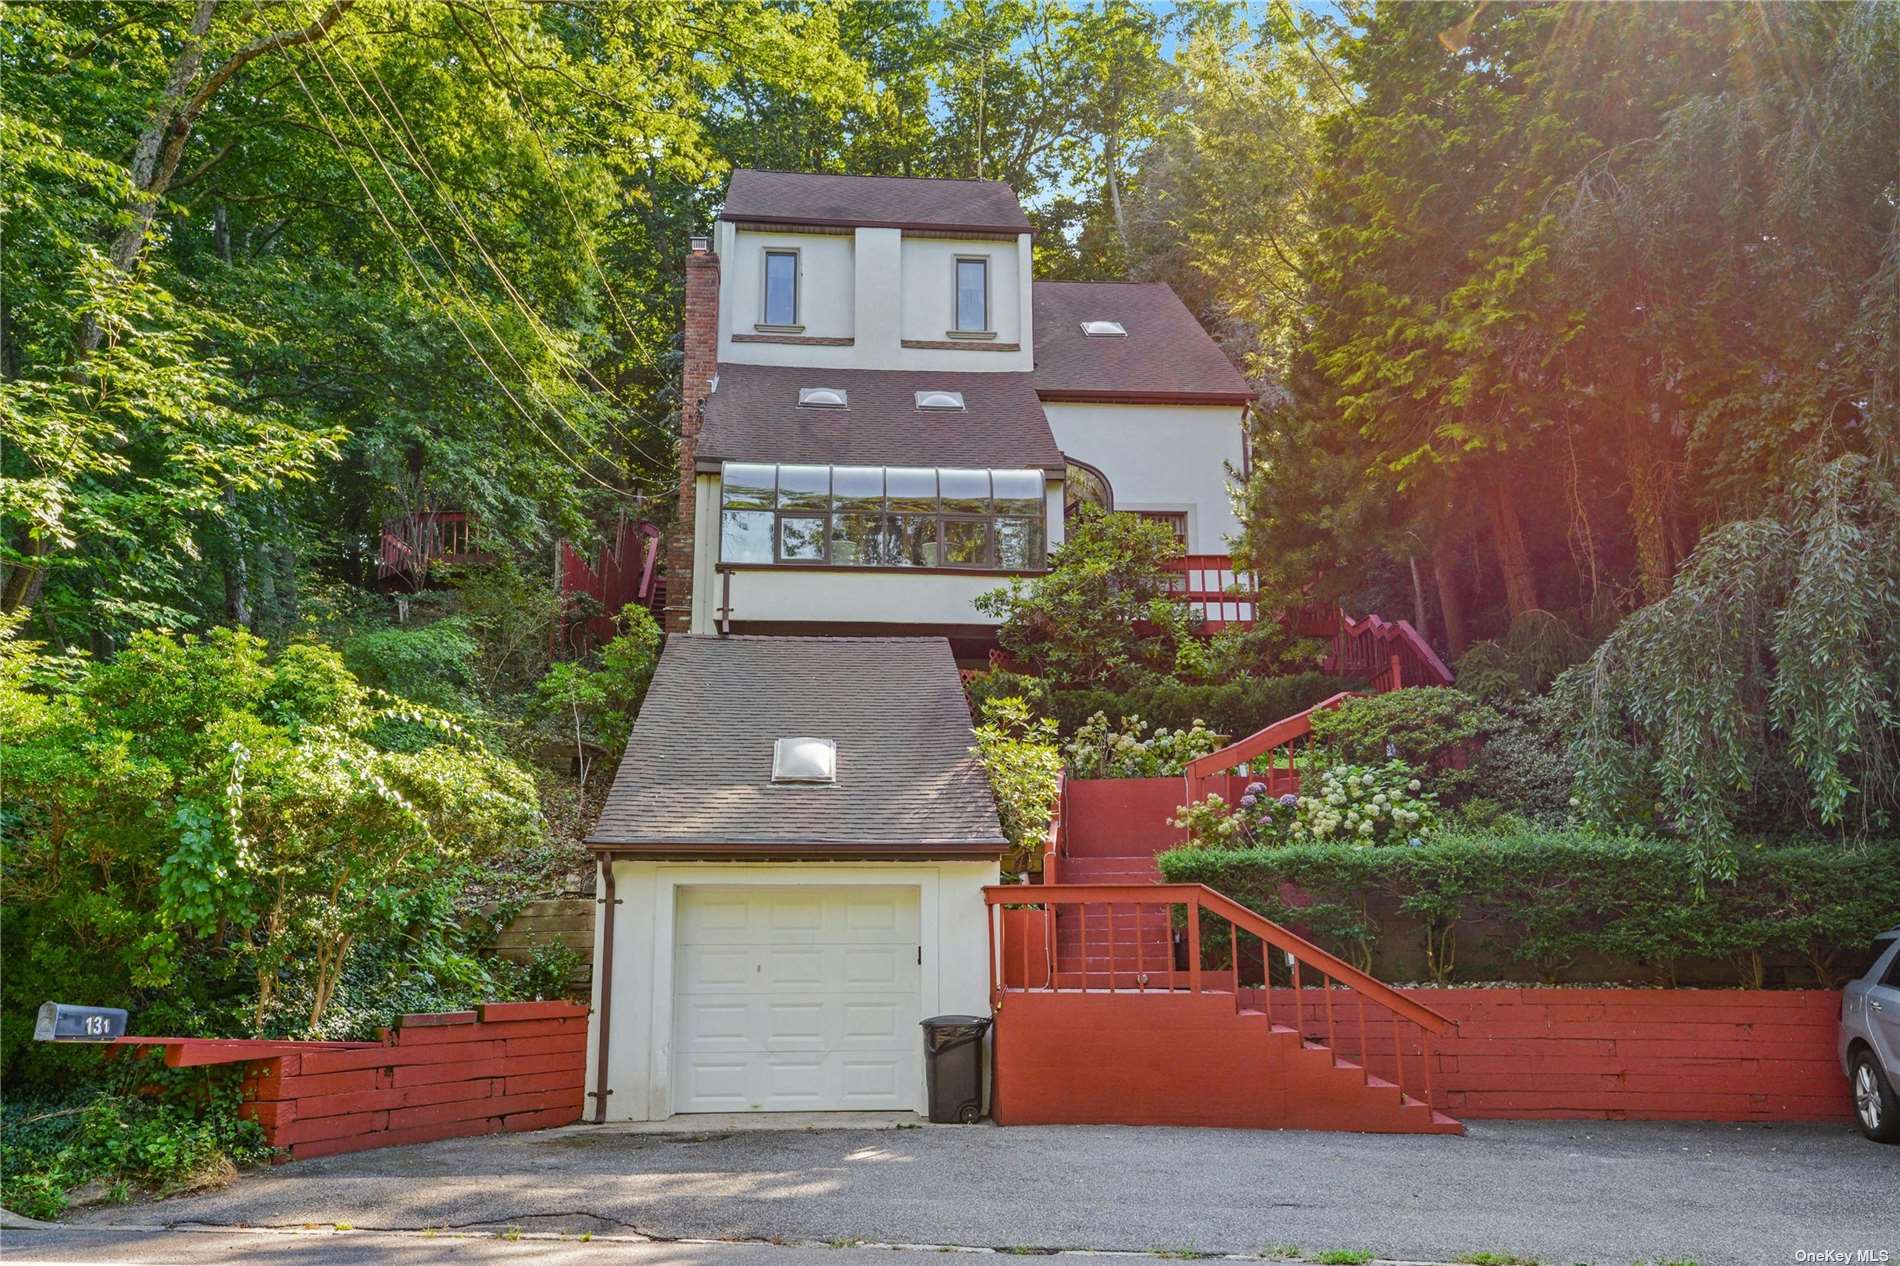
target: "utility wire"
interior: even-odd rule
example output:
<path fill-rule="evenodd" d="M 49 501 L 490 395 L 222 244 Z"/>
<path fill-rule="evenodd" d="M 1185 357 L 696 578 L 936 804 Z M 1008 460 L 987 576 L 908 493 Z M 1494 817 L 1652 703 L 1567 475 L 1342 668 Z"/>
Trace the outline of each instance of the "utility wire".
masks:
<path fill-rule="evenodd" d="M 548 434 L 485 357 L 455 315 L 452 304 L 445 301 L 426 271 L 416 259 L 354 163 L 349 158 L 341 139 L 297 68 L 301 55 L 293 50 L 287 50 L 287 65 L 322 126 L 382 223 L 423 284 L 426 291 L 441 304 L 444 313 L 471 353 L 527 423 L 554 451 L 582 474 L 608 491 L 624 496 L 631 494 L 603 480 L 578 460 Z"/>
<path fill-rule="evenodd" d="M 612 466 L 619 460 L 604 451 L 570 420 L 517 357 L 512 348 L 490 319 L 485 309 L 461 278 L 370 137 L 369 132 L 332 74 L 319 49 L 312 48 L 317 65 L 350 118 L 364 146 L 376 161 L 458 292 L 469 305 L 510 362 L 550 412 L 592 452 Z"/>
<path fill-rule="evenodd" d="M 467 234 L 469 241 L 500 283 L 514 305 L 559 364 L 563 354 L 552 331 L 527 302 L 499 262 L 485 248 L 475 227 L 468 219 L 433 167 L 417 137 L 373 65 L 370 70 L 397 123 L 392 124 L 388 116 L 346 59 L 344 69 L 394 137 L 398 146 L 428 183 L 435 194 L 450 210 Z M 579 371 L 614 403 L 631 412 L 632 407 L 582 363 Z M 658 467 L 664 464 L 628 439 L 628 446 L 640 457 Z M 579 386 L 570 371 L 569 378 Z"/>

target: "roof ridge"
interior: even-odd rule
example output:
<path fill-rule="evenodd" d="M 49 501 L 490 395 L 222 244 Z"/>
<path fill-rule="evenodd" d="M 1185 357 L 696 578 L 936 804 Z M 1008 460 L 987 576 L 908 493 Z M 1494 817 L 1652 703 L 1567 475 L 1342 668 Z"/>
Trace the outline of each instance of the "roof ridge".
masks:
<path fill-rule="evenodd" d="M 920 181 L 936 183 L 958 183 L 1001 186 L 1014 192 L 1013 186 L 1007 181 L 960 177 L 912 176 L 854 172 L 821 172 L 793 169 L 761 167 L 734 167 L 730 174 L 746 171 L 764 174 L 799 176 L 841 177 L 855 179 L 898 180 Z"/>

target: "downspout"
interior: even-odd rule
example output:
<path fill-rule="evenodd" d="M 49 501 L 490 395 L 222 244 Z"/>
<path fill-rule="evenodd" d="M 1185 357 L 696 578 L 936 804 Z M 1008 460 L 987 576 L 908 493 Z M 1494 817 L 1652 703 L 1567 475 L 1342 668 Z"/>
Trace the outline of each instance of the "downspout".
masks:
<path fill-rule="evenodd" d="M 716 622 L 717 631 L 721 637 L 729 636 L 731 631 L 731 600 L 730 593 L 732 574 L 731 569 L 721 568 L 721 603 Z"/>
<path fill-rule="evenodd" d="M 603 915 L 600 923 L 601 943 L 600 1001 L 598 1017 L 596 1073 L 596 1088 L 590 1093 L 595 1099 L 594 1124 L 604 1124 L 608 1097 L 612 1092 L 608 1087 L 614 948 L 614 932 L 615 910 L 619 903 L 615 896 L 613 855 L 609 853 L 601 857 L 601 883 Z"/>

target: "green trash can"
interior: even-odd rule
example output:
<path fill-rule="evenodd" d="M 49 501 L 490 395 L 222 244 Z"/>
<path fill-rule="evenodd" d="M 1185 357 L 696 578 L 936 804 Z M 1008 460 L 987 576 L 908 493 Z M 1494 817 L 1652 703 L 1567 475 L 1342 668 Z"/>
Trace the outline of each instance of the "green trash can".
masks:
<path fill-rule="evenodd" d="M 983 1038 L 993 1022 L 987 1017 L 964 1015 L 944 1015 L 920 1021 L 924 1032 L 929 1118 L 932 1123 L 967 1124 L 978 1122 L 982 1114 Z"/>

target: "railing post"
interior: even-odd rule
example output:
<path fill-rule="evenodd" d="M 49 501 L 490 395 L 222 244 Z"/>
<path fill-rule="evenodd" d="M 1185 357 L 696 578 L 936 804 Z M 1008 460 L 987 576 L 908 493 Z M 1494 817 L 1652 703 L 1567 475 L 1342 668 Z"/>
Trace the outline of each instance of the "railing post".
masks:
<path fill-rule="evenodd" d="M 1053 900 L 1045 904 L 1044 932 L 1045 930 L 1046 988 L 1053 993 L 1057 988 L 1056 980 L 1057 964 L 1056 912 L 1058 908 Z"/>
<path fill-rule="evenodd" d="M 1432 1089 L 1432 1034 L 1421 1026 L 1421 1057 L 1423 1068 L 1425 1102 L 1429 1110 L 1434 1108 Z"/>
<path fill-rule="evenodd" d="M 1396 691 L 1403 687 L 1401 660 L 1399 654 L 1393 653 L 1390 657 L 1391 682 L 1390 689 Z"/>
<path fill-rule="evenodd" d="M 1198 893 L 1190 893 L 1187 916 L 1188 928 L 1188 959 L 1190 992 L 1198 994 L 1201 990 L 1200 903 Z"/>
<path fill-rule="evenodd" d="M 986 912 L 988 920 L 990 989 L 993 1006 L 1000 1001 L 1000 978 L 998 962 L 1001 950 L 997 937 L 997 911 L 995 905 L 986 901 Z"/>

